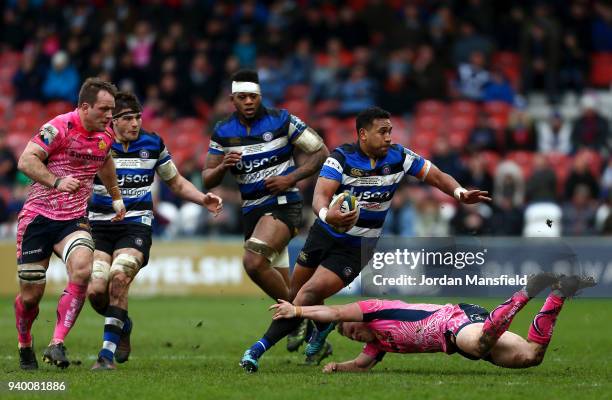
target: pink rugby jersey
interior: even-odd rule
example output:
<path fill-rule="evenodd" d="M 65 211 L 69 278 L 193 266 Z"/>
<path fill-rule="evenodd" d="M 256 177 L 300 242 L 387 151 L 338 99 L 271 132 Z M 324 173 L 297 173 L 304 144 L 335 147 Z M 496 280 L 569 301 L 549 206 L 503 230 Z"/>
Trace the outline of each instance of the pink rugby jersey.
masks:
<path fill-rule="evenodd" d="M 93 179 L 107 157 L 114 139 L 112 132 L 108 127 L 105 131 L 93 132 L 84 129 L 77 110 L 60 115 L 43 125 L 39 132 L 31 141 L 40 146 L 47 154 L 47 169 L 57 177 L 71 176 L 80 181 L 80 189 L 75 193 L 60 192 L 53 188 L 49 188 L 37 182 L 33 183 L 22 211 L 21 215 L 40 215 L 55 220 L 67 220 L 81 217 L 86 214 L 87 202 L 92 193 Z"/>
<path fill-rule="evenodd" d="M 363 352 L 369 356 L 376 358 L 383 352 L 404 353 L 447 352 L 445 333 L 448 329 L 455 332 L 460 326 L 468 322 L 468 318 L 458 305 L 448 304 L 444 305 L 428 304 L 410 304 L 399 301 L 373 299 L 357 302 L 363 313 L 363 320 L 376 336 L 376 340 L 365 345 Z"/>

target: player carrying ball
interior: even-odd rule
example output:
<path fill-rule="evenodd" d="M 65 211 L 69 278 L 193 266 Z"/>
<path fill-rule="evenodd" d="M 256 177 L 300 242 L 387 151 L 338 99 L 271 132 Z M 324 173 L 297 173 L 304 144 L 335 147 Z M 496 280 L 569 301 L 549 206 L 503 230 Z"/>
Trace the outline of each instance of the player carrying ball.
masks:
<path fill-rule="evenodd" d="M 332 152 L 323 165 L 314 191 L 313 210 L 319 217 L 311 228 L 292 274 L 291 292 L 296 294 L 292 304 L 301 306 L 323 304 L 324 300 L 352 282 L 372 256 L 368 250 L 381 234 L 385 218 L 396 190 L 405 175 L 411 175 L 433 186 L 465 203 L 474 203 L 490 200 L 486 192 L 478 190 L 465 190 L 451 176 L 441 171 L 429 161 L 391 140 L 392 126 L 389 112 L 373 106 L 361 112 L 356 119 L 357 143 L 342 145 Z M 258 370 L 258 360 L 267 350 L 301 323 L 301 318 L 273 321 L 265 335 L 245 351 L 240 364 L 248 373 Z M 306 349 L 307 362 L 318 362 L 331 352 L 331 346 L 324 341 L 333 328 L 333 324 L 319 321 Z M 359 199 L 360 213 L 356 209 L 345 213 L 340 212 L 340 201 L 328 209 L 332 196 L 346 191 L 351 193 Z"/>

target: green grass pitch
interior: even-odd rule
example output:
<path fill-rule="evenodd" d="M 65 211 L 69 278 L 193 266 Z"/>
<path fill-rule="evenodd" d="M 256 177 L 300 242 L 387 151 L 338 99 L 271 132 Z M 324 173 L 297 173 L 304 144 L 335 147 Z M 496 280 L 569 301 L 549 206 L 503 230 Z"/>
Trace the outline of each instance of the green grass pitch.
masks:
<path fill-rule="evenodd" d="M 278 399 L 289 400 L 312 399 L 451 399 L 597 399 L 612 398 L 612 341 L 610 337 L 612 300 L 577 299 L 567 302 L 559 318 L 551 345 L 542 366 L 524 370 L 501 369 L 482 361 L 470 361 L 458 355 L 430 354 L 403 355 L 389 354 L 372 372 L 329 375 L 321 373 L 320 368 L 301 366 L 303 355 L 286 352 L 284 341 L 263 357 L 258 374 L 246 375 L 237 364 L 244 350 L 266 330 L 271 316 L 266 310 L 271 301 L 266 298 L 201 297 L 197 298 L 133 298 L 130 304 L 130 314 L 136 323 L 132 338 L 133 351 L 130 360 L 115 371 L 94 372 L 89 370 L 101 343 L 103 321 L 87 303 L 66 343 L 70 359 L 82 362 L 63 371 L 42 363 L 38 371 L 22 372 L 18 367 L 12 299 L 2 297 L 0 305 L 0 398 L 165 399 Z M 38 359 L 52 334 L 57 296 L 49 296 L 44 301 L 33 331 Z M 65 381 L 68 390 L 61 394 L 10 394 L 7 389 L 8 381 Z M 335 332 L 329 337 L 335 349 L 331 360 L 341 361 L 354 357 L 360 350 L 361 344 L 342 338 Z M 521 311 L 511 326 L 511 330 L 525 336 L 530 322 L 543 302 L 539 297 Z M 490 309 L 503 299 L 468 299 Z M 460 299 L 430 299 L 419 299 L 429 302 L 456 302 Z M 347 298 L 334 298 L 331 303 L 347 302 Z"/>

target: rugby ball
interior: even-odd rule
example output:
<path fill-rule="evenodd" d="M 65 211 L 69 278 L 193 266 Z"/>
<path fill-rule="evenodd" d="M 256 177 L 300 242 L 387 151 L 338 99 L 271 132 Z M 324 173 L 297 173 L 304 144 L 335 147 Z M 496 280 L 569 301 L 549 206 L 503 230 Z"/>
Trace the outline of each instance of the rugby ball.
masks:
<path fill-rule="evenodd" d="M 357 197 L 352 194 L 348 192 L 345 192 L 334 195 L 330 204 L 328 208 L 331 208 L 335 206 L 340 202 L 340 210 L 343 214 L 351 211 L 357 209 L 357 220 L 359 217 L 359 210 L 360 210 L 358 202 Z M 347 228 L 343 228 L 332 226 L 336 231 L 343 233 L 352 228 L 352 226 Z"/>

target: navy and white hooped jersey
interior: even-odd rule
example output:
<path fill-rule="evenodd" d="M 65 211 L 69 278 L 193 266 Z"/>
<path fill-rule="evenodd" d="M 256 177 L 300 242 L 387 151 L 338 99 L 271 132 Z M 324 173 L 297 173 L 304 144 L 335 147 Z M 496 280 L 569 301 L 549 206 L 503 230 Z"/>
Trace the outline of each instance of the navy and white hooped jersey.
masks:
<path fill-rule="evenodd" d="M 297 188 L 293 187 L 284 192 L 274 195 L 265 188 L 265 179 L 275 176 L 283 176 L 293 172 L 296 168 L 293 156 L 294 142 L 307 128 L 306 124 L 297 117 L 284 110 L 279 110 L 262 107 L 260 113 L 248 131 L 246 126 L 241 123 L 236 112 L 216 125 L 209 146 L 209 154 L 220 155 L 233 151 L 242 153 L 241 159 L 231 170 L 238 184 L 242 197 L 242 207 L 243 215 L 258 207 L 274 204 L 286 204 L 301 201 L 301 196 Z"/>
<path fill-rule="evenodd" d="M 320 224 L 333 236 L 344 240 L 348 244 L 355 246 L 361 244 L 361 238 L 376 238 L 380 237 L 385 219 L 391 204 L 392 198 L 403 177 L 407 174 L 424 180 L 432 164 L 422 157 L 398 144 L 392 144 L 385 158 L 377 160 L 374 165 L 372 160 L 361 150 L 358 144 L 345 144 L 334 150 L 324 163 L 319 176 L 341 182 L 335 194 L 348 191 L 357 197 L 360 207 L 360 214 L 355 226 L 345 233 L 339 233 L 318 218 L 316 222 Z"/>
<path fill-rule="evenodd" d="M 139 223 L 150 226 L 153 219 L 153 206 L 151 190 L 157 168 L 166 163 L 171 161 L 171 157 L 161 137 L 154 133 L 149 133 L 141 129 L 137 140 L 130 142 L 126 152 L 121 143 L 116 142 L 112 144 L 111 153 L 115 163 L 118 183 L 127 212 L 123 221 L 113 223 Z M 100 178 L 96 176 L 94 182 L 93 193 L 89 203 L 89 219 L 91 223 L 109 222 L 116 214 L 112 207 L 112 200 Z"/>

